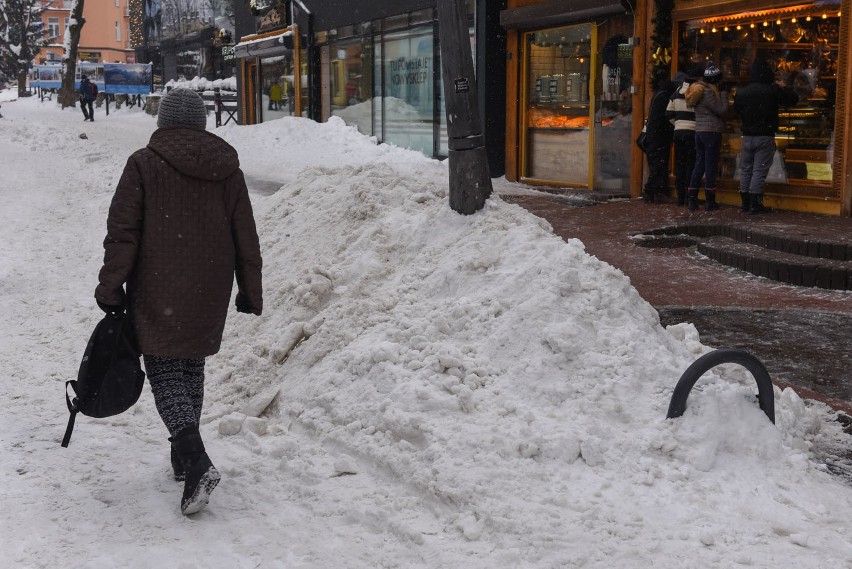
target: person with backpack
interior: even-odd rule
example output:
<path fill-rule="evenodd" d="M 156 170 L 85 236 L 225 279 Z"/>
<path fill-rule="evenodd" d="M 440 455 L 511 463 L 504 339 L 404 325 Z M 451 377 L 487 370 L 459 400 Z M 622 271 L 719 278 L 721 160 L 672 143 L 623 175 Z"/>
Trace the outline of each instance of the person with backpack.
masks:
<path fill-rule="evenodd" d="M 672 141 L 673 127 L 666 117 L 666 108 L 674 87 L 670 80 L 666 79 L 659 82 L 650 103 L 646 127 L 647 136 L 644 150 L 647 158 L 649 173 L 644 189 L 643 202 L 648 203 L 664 201 L 665 195 L 669 193 L 668 177 L 669 173 L 669 158 Z"/>
<path fill-rule="evenodd" d="M 734 98 L 734 109 L 741 119 L 742 131 L 742 147 L 740 157 L 740 182 L 741 208 L 743 212 L 754 214 L 765 213 L 771 210 L 763 205 L 763 191 L 766 178 L 774 159 L 776 150 L 775 135 L 779 126 L 779 106 L 791 106 L 798 103 L 798 97 L 792 89 L 776 82 L 774 73 L 768 61 L 757 57 L 753 62 L 750 72 L 750 83 L 736 91 Z"/>
<path fill-rule="evenodd" d="M 130 155 L 117 186 L 108 214 L 104 260 L 95 294 L 96 302 L 106 313 L 127 311 L 156 405 L 172 441 L 172 465 L 176 479 L 185 481 L 180 510 L 185 516 L 203 509 L 221 477 L 207 454 L 199 430 L 204 392 L 205 358 L 219 352 L 235 275 L 238 290 L 235 302 L 237 312 L 260 315 L 263 308 L 261 271 L 262 260 L 251 203 L 236 149 L 206 129 L 207 118 L 204 100 L 191 89 L 177 88 L 165 95 L 159 105 L 157 127 L 146 147 Z"/>
<path fill-rule="evenodd" d="M 703 178 L 705 183 L 706 211 L 718 210 L 719 206 L 716 200 L 716 180 L 721 150 L 722 136 L 725 129 L 724 116 L 729 109 L 728 90 L 726 86 L 720 86 L 722 71 L 711 61 L 707 61 L 702 79 L 691 84 L 686 90 L 685 99 L 687 105 L 694 108 L 695 116 L 695 137 L 696 159 L 687 191 L 687 208 L 691 212 L 698 208 L 698 189 Z"/>
<path fill-rule="evenodd" d="M 98 91 L 96 84 L 90 81 L 86 75 L 82 75 L 79 91 L 79 96 L 84 117 L 84 121 L 94 121 L 94 117 L 93 104 L 97 97 Z"/>

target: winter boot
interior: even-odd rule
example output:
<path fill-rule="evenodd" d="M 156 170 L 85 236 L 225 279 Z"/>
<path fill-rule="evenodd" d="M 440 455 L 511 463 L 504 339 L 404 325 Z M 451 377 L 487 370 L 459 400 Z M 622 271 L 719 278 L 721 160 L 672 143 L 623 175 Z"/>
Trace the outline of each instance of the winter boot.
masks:
<path fill-rule="evenodd" d="M 649 204 L 653 204 L 655 201 L 655 191 L 650 189 L 646 188 L 643 193 L 642 199 L 643 203 Z"/>
<path fill-rule="evenodd" d="M 716 189 L 705 189 L 706 202 L 705 205 L 705 211 L 711 211 L 718 210 L 720 206 L 716 201 Z"/>
<path fill-rule="evenodd" d="M 210 494 L 219 482 L 221 477 L 207 455 L 197 426 L 183 428 L 174 438 L 174 446 L 180 461 L 184 465 L 185 475 L 185 482 L 181 505 L 181 512 L 185 515 L 191 515 L 201 510 L 207 505 Z"/>
<path fill-rule="evenodd" d="M 677 196 L 677 206 L 684 206 L 686 203 L 686 190 L 681 187 L 676 188 Z"/>
<path fill-rule="evenodd" d="M 172 443 L 170 451 L 170 459 L 173 470 L 174 476 L 175 481 L 185 481 L 185 470 L 183 465 L 180 460 L 174 445 L 174 439 L 169 436 L 169 441 Z"/>
<path fill-rule="evenodd" d="M 752 193 L 750 196 L 750 214 L 758 214 L 771 213 L 771 208 L 765 207 L 763 204 L 763 194 L 756 194 Z"/>
<path fill-rule="evenodd" d="M 741 200 L 741 210 L 744 214 L 750 212 L 751 207 L 750 194 L 747 192 L 740 192 Z"/>
<path fill-rule="evenodd" d="M 691 212 L 696 210 L 699 206 L 698 199 L 698 188 L 689 188 L 687 192 L 687 209 Z"/>

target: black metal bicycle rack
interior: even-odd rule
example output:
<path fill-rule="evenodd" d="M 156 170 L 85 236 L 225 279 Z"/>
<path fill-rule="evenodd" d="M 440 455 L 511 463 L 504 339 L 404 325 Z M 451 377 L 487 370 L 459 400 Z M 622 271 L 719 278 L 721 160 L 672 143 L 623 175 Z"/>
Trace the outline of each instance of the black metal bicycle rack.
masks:
<path fill-rule="evenodd" d="M 680 417 L 685 412 L 687 399 L 691 390 L 704 373 L 719 365 L 731 363 L 743 366 L 751 373 L 758 386 L 758 399 L 760 407 L 774 425 L 775 421 L 774 406 L 774 390 L 769 374 L 765 367 L 756 357 L 741 349 L 729 348 L 722 348 L 709 353 L 702 356 L 689 366 L 678 381 L 673 393 L 668 411 L 667 418 L 673 418 Z"/>

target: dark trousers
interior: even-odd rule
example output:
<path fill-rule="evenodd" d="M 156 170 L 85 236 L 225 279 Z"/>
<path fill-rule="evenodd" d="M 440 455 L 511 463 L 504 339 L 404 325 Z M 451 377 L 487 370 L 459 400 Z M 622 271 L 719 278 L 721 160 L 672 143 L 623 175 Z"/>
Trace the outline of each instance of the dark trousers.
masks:
<path fill-rule="evenodd" d="M 199 426 L 204 394 L 204 372 L 205 358 L 184 359 L 144 355 L 145 370 L 149 380 L 157 409 L 172 438 L 186 427 Z"/>
<path fill-rule="evenodd" d="M 670 144 L 650 147 L 646 155 L 649 169 L 649 175 L 645 185 L 645 192 L 649 194 L 660 194 L 668 192 L 669 163 L 670 149 Z"/>
<path fill-rule="evenodd" d="M 696 159 L 695 142 L 695 132 L 691 131 L 676 131 L 673 138 L 674 148 L 674 165 L 675 185 L 679 204 L 683 204 L 695 164 Z"/>
<path fill-rule="evenodd" d="M 85 118 L 87 120 L 93 119 L 94 115 L 93 106 L 93 101 L 81 101 L 81 108 Z"/>
<path fill-rule="evenodd" d="M 694 167 L 690 181 L 689 187 L 693 189 L 698 189 L 701 183 L 702 177 L 705 179 L 705 189 L 715 190 L 721 148 L 722 134 L 718 132 L 697 132 L 695 134 L 695 146 L 696 158 Z"/>

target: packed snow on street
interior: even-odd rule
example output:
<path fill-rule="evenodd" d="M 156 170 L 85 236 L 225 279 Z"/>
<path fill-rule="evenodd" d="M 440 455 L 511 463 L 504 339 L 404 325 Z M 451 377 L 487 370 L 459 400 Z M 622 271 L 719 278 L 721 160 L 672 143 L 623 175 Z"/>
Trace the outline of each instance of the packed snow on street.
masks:
<path fill-rule="evenodd" d="M 687 366 L 708 350 L 690 323 L 666 327 L 622 272 L 587 254 L 581 241 L 559 239 L 546 222 L 494 194 L 479 213 L 463 217 L 448 207 L 448 165 L 362 135 L 337 117 L 324 124 L 286 117 L 253 126 L 207 127 L 237 148 L 249 184 L 264 258 L 264 314 L 258 318 L 230 310 L 221 351 L 207 360 L 207 388 L 201 429 L 210 455 L 223 477 L 206 510 L 186 518 L 179 511 L 182 486 L 171 478 L 168 438 L 147 385 L 136 407 L 107 420 L 80 416 L 69 448 L 59 447 L 66 423 L 65 381 L 75 378 L 87 338 L 102 315 L 93 298 L 110 200 L 128 155 L 146 145 L 157 120 L 138 108 L 96 109 L 95 123 L 83 123 L 81 111 L 5 91 L 0 122 L 0 360 L 4 391 L 0 428 L 0 568 L 349 568 L 733 568 L 848 569 L 852 564 L 852 487 L 816 459 L 815 445 L 843 437 L 831 409 L 775 388 L 776 424 L 757 406 L 755 381 L 741 366 L 727 365 L 709 372 L 693 390 L 682 418 L 665 419 L 674 386 Z M 496 179 L 500 193 L 524 189 Z"/>

